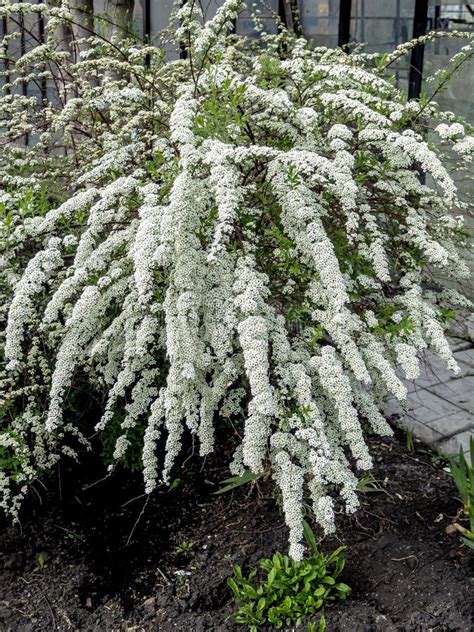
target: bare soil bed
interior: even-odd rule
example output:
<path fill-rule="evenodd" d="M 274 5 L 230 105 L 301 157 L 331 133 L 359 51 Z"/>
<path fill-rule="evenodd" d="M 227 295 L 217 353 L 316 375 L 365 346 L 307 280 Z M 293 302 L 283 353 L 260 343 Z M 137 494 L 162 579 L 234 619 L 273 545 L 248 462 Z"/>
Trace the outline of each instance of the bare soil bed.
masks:
<path fill-rule="evenodd" d="M 21 531 L 3 522 L 0 534 L 0 628 L 1 632 L 68 631 L 178 631 L 207 632 L 246 630 L 229 619 L 234 607 L 226 581 L 235 562 L 247 569 L 276 550 L 286 551 L 287 531 L 268 484 L 240 488 L 229 494 L 215 495 L 217 483 L 228 476 L 224 451 L 206 462 L 206 467 L 197 457 L 190 457 L 175 474 L 182 482 L 172 489 L 152 496 L 144 507 L 144 496 L 132 499 L 141 493 L 141 477 L 122 472 L 97 484 L 99 466 L 91 456 L 86 481 L 81 470 L 69 469 L 30 497 L 23 515 Z M 329 631 L 360 632 L 432 632 L 450 631 L 469 632 L 474 630 L 474 569 L 467 550 L 461 546 L 458 537 L 444 533 L 459 509 L 454 486 L 442 463 L 420 447 L 412 453 L 397 439 L 371 439 L 371 445 L 376 465 L 373 473 L 382 491 L 361 493 L 362 507 L 355 516 L 340 516 L 337 536 L 323 539 L 320 547 L 328 553 L 341 543 L 346 545 L 347 564 L 341 579 L 354 588 L 348 600 L 325 609 Z"/>

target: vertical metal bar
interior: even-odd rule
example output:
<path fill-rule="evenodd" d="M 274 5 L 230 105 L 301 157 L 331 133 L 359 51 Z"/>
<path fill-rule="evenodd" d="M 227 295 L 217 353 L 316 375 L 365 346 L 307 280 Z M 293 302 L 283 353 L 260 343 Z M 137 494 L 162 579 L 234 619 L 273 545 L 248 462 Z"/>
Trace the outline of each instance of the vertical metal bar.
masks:
<path fill-rule="evenodd" d="M 231 33 L 233 34 L 237 34 L 237 24 L 239 17 L 238 15 L 233 21 Z"/>
<path fill-rule="evenodd" d="M 20 54 L 22 58 L 26 53 L 26 37 L 24 20 L 24 16 L 23 12 L 19 12 L 20 37 Z M 28 94 L 28 86 L 27 82 L 23 80 L 21 85 L 22 89 L 22 93 L 25 98 Z M 25 146 L 29 146 L 29 134 L 27 133 L 24 138 Z"/>
<path fill-rule="evenodd" d="M 10 78 L 9 69 L 10 63 L 8 58 L 9 54 L 9 47 L 7 42 L 5 49 L 4 69 L 5 73 L 5 82 L 10 85 Z M 2 18 L 2 37 L 6 37 L 8 34 L 8 20 L 5 14 Z M 5 91 L 7 94 L 11 94 L 11 88 L 7 87 Z"/>
<path fill-rule="evenodd" d="M 143 19 L 143 28 L 144 38 L 147 43 L 151 40 L 151 4 L 150 0 L 144 0 Z"/>
<path fill-rule="evenodd" d="M 280 20 L 284 24 L 287 29 L 291 29 L 292 27 L 291 11 L 289 9 L 288 3 L 284 0 L 279 0 L 278 7 L 278 12 Z"/>
<path fill-rule="evenodd" d="M 24 15 L 21 11 L 19 15 L 20 29 L 20 54 L 22 58 L 26 53 L 26 37 L 24 19 Z M 22 82 L 22 91 L 24 96 L 28 96 L 27 95 L 28 88 L 26 82 Z"/>
<path fill-rule="evenodd" d="M 344 47 L 349 43 L 350 39 L 350 28 L 351 12 L 352 0 L 340 0 L 339 18 L 338 41 L 338 47 Z"/>
<path fill-rule="evenodd" d="M 411 55 L 409 76 L 408 99 L 416 99 L 420 96 L 422 80 L 424 53 L 424 44 L 416 46 L 412 51 Z M 427 29 L 428 13 L 428 0 L 416 0 L 415 5 L 413 27 L 413 38 L 417 38 L 425 34 Z"/>
<path fill-rule="evenodd" d="M 441 9 L 441 5 L 435 5 L 434 12 L 434 23 L 432 26 L 433 29 L 436 30 L 440 28 Z M 437 39 L 434 42 L 434 54 L 439 56 L 440 52 L 440 41 L 441 40 Z"/>
<path fill-rule="evenodd" d="M 282 22 L 288 30 L 292 31 L 299 37 L 302 35 L 298 8 L 296 0 L 279 0 L 279 6 L 278 8 L 279 16 Z"/>
<path fill-rule="evenodd" d="M 151 40 L 151 4 L 150 0 L 144 0 L 143 7 L 143 39 L 146 44 L 150 44 Z M 148 54 L 145 59 L 145 65 L 148 66 L 150 65 L 150 57 Z"/>
<path fill-rule="evenodd" d="M 188 55 L 186 46 L 185 42 L 181 41 L 180 40 L 179 45 L 180 50 L 179 55 L 180 59 L 186 59 Z M 181 0 L 180 5 L 182 7 L 184 6 L 185 2 L 185 0 Z"/>
<path fill-rule="evenodd" d="M 395 47 L 399 45 L 401 39 L 400 35 L 401 31 L 400 6 L 400 0 L 396 0 L 396 14 L 394 22 L 394 39 Z M 399 88 L 400 73 L 398 69 L 395 69 L 396 85 Z"/>
<path fill-rule="evenodd" d="M 397 0 L 396 5 L 396 15 L 394 25 L 394 33 L 395 47 L 396 45 L 397 47 L 400 42 L 400 0 Z"/>
<path fill-rule="evenodd" d="M 45 38 L 45 27 L 44 18 L 41 12 L 38 19 L 38 26 L 39 38 L 40 44 L 44 44 Z M 47 101 L 47 85 L 46 78 L 42 77 L 40 86 L 41 96 L 42 101 Z M 40 0 L 37 0 L 38 5 L 40 2 Z"/>

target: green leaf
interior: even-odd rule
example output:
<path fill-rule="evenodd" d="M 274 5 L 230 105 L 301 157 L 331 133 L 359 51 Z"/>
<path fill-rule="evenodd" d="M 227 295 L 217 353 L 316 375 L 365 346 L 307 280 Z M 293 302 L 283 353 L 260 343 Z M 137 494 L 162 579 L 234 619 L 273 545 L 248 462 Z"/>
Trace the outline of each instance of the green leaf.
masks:
<path fill-rule="evenodd" d="M 238 579 L 242 580 L 243 578 L 241 567 L 239 565 L 235 565 L 233 570 L 235 575 Z"/>
<path fill-rule="evenodd" d="M 313 532 L 310 526 L 305 519 L 303 521 L 303 530 L 304 536 L 313 554 L 316 555 L 318 551 L 316 540 Z"/>
<path fill-rule="evenodd" d="M 266 605 L 266 601 L 264 597 L 260 598 L 257 604 L 257 609 L 256 607 L 257 613 L 261 613 L 264 609 Z"/>
<path fill-rule="evenodd" d="M 38 565 L 42 568 L 45 566 L 47 558 L 47 554 L 45 552 L 41 551 L 41 552 L 37 554 L 37 559 Z"/>
<path fill-rule="evenodd" d="M 267 578 L 267 586 L 270 588 L 272 585 L 274 581 L 277 574 L 277 570 L 275 567 L 270 570 L 270 571 Z"/>
<path fill-rule="evenodd" d="M 171 490 L 177 488 L 181 483 L 181 479 L 177 478 L 172 481 L 169 486 L 169 490 Z"/>
<path fill-rule="evenodd" d="M 461 539 L 465 545 L 469 548 L 474 550 L 474 540 L 469 539 L 464 537 L 461 538 Z"/>
<path fill-rule="evenodd" d="M 241 598 L 240 597 L 240 592 L 239 588 L 234 579 L 228 577 L 227 582 L 228 586 L 229 586 L 237 599 Z"/>
<path fill-rule="evenodd" d="M 336 578 L 339 576 L 343 569 L 345 565 L 345 558 L 343 557 L 339 557 L 336 561 L 336 565 L 333 572 L 333 577 Z"/>
<path fill-rule="evenodd" d="M 336 584 L 334 588 L 340 593 L 346 596 L 350 593 L 352 589 L 346 584 L 341 582 L 341 583 Z"/>
<path fill-rule="evenodd" d="M 260 476 L 255 474 L 249 470 L 246 470 L 241 476 L 237 476 L 233 477 L 223 480 L 220 484 L 225 486 L 214 492 L 214 494 L 220 494 L 228 492 L 242 485 L 246 484 L 255 480 Z"/>
<path fill-rule="evenodd" d="M 333 553 L 329 555 L 326 561 L 326 564 L 329 565 L 339 557 L 340 555 L 346 548 L 345 546 L 341 546 L 336 549 Z"/>

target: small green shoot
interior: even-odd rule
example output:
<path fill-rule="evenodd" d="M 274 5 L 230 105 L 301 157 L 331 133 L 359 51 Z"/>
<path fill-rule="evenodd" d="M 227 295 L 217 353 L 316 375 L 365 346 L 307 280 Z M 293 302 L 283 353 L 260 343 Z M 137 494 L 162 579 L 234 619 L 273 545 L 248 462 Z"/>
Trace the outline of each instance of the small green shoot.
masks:
<path fill-rule="evenodd" d="M 325 632 L 326 628 L 326 620 L 323 614 L 321 617 L 319 621 L 318 627 L 316 629 L 316 623 L 310 622 L 307 627 L 307 632 Z"/>
<path fill-rule="evenodd" d="M 42 570 L 46 564 L 46 563 L 48 556 L 44 551 L 42 551 L 37 554 L 37 561 L 38 565 Z"/>
<path fill-rule="evenodd" d="M 370 472 L 359 479 L 356 490 L 360 493 L 378 493 L 387 492 L 379 485 L 380 481 L 377 481 Z"/>
<path fill-rule="evenodd" d="M 195 547 L 196 543 L 195 541 L 189 541 L 183 540 L 180 544 L 175 547 L 174 552 L 176 554 L 184 554 L 188 553 Z"/>
<path fill-rule="evenodd" d="M 453 526 L 461 533 L 463 543 L 470 548 L 474 550 L 474 436 L 470 437 L 470 464 L 467 460 L 461 448 L 457 459 L 452 457 L 449 460 L 449 464 L 451 475 L 456 486 L 461 500 L 463 504 L 463 511 L 469 522 L 469 528 L 466 528 L 454 522 Z"/>
<path fill-rule="evenodd" d="M 177 478 L 170 483 L 168 491 L 170 491 L 178 487 L 181 483 L 181 479 Z"/>
<path fill-rule="evenodd" d="M 228 492 L 233 490 L 238 487 L 254 481 L 260 476 L 255 474 L 249 470 L 247 470 L 240 476 L 236 476 L 223 480 L 220 484 L 224 486 L 215 492 L 215 494 L 220 494 Z"/>

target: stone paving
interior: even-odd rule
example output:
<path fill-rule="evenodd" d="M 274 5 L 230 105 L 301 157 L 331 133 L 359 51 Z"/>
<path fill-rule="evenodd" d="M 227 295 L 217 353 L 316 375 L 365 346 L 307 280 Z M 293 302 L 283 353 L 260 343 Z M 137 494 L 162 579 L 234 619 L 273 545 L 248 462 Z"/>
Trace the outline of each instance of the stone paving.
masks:
<path fill-rule="evenodd" d="M 400 413 L 401 423 L 418 438 L 446 455 L 457 455 L 461 446 L 465 454 L 469 448 L 470 437 L 474 435 L 474 346 L 473 341 L 451 338 L 451 346 L 461 371 L 456 376 L 448 371 L 444 362 L 429 352 L 425 356 L 426 361 L 422 367 L 420 377 L 415 381 L 405 381 L 409 394 L 408 406 L 405 414 L 401 413 L 395 401 L 388 402 L 385 411 L 387 415 Z"/>

